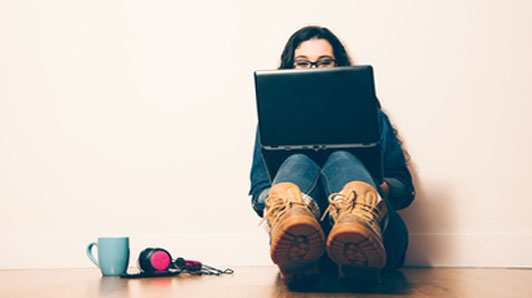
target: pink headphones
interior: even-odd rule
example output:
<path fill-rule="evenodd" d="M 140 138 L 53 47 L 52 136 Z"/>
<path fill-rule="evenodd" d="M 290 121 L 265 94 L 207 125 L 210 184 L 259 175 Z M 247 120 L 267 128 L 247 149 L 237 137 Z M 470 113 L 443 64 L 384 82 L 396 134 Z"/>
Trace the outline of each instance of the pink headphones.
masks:
<path fill-rule="evenodd" d="M 141 272 L 137 274 L 122 274 L 121 277 L 128 278 L 156 277 L 169 276 L 176 276 L 183 272 L 195 275 L 201 275 L 205 274 L 210 275 L 231 274 L 235 271 L 229 268 L 222 270 L 203 264 L 197 261 L 187 260 L 180 258 L 173 260 L 171 255 L 167 250 L 160 248 L 145 248 L 140 254 L 138 260 L 138 266 Z"/>

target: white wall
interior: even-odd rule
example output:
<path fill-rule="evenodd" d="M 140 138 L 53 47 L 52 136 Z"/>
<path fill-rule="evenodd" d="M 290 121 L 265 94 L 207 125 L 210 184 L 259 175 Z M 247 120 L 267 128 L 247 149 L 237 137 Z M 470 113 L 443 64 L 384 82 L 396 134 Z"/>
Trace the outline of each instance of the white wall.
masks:
<path fill-rule="evenodd" d="M 357 63 L 375 66 L 378 96 L 400 131 L 413 158 L 411 164 L 419 193 L 414 204 L 403 213 L 411 232 L 410 265 L 532 267 L 531 179 L 532 159 L 531 107 L 532 43 L 532 2 L 524 1 L 275 1 L 56 1 L 0 1 L 0 255 L 0 268 L 57 267 L 91 267 L 84 251 L 87 244 L 99 236 L 130 235 L 133 261 L 144 246 L 164 246 L 177 256 L 199 259 L 212 264 L 269 264 L 267 237 L 248 201 L 249 173 L 256 118 L 252 71 L 277 67 L 280 52 L 290 34 L 304 25 L 317 24 L 331 28 L 344 42 Z"/>

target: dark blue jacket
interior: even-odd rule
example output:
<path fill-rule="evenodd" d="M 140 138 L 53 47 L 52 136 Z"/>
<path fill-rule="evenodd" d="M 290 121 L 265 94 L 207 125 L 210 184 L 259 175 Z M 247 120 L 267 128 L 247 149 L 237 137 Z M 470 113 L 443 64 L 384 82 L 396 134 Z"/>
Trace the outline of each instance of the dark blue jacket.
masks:
<path fill-rule="evenodd" d="M 388 198 L 392 206 L 397 210 L 405 208 L 410 205 L 414 198 L 415 193 L 410 172 L 407 167 L 402 149 L 397 139 L 396 135 L 386 114 L 380 110 L 378 114 L 381 134 L 380 138 L 382 150 L 383 161 L 384 179 L 389 186 L 389 193 Z M 272 186 L 268 178 L 261 154 L 258 132 L 257 129 L 253 159 L 250 177 L 251 179 L 251 187 L 249 193 L 252 197 L 252 204 L 255 211 L 261 216 L 263 212 L 261 204 L 256 204 L 258 197 L 262 191 Z"/>

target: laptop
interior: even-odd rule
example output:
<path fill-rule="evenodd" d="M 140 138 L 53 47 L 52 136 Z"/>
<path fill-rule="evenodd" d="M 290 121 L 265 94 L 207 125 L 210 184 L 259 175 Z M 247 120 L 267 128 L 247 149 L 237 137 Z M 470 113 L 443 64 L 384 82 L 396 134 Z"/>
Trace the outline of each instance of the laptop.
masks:
<path fill-rule="evenodd" d="M 283 161 L 292 154 L 299 153 L 305 154 L 313 160 L 321 167 L 333 151 L 342 150 L 350 152 L 360 159 L 378 184 L 382 183 L 382 158 L 378 120 L 378 103 L 375 93 L 373 70 L 369 65 L 315 69 L 266 70 L 254 72 L 261 150 L 269 178 L 271 182 Z"/>

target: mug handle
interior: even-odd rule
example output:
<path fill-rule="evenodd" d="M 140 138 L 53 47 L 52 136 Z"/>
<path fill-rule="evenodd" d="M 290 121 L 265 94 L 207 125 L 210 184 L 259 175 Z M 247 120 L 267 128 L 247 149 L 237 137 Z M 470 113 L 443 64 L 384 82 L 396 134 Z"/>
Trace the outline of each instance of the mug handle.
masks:
<path fill-rule="evenodd" d="M 92 262 L 98 267 L 101 267 L 96 259 L 92 254 L 92 250 L 93 246 L 97 246 L 97 243 L 95 242 L 93 242 L 89 244 L 87 248 L 87 255 Z"/>

